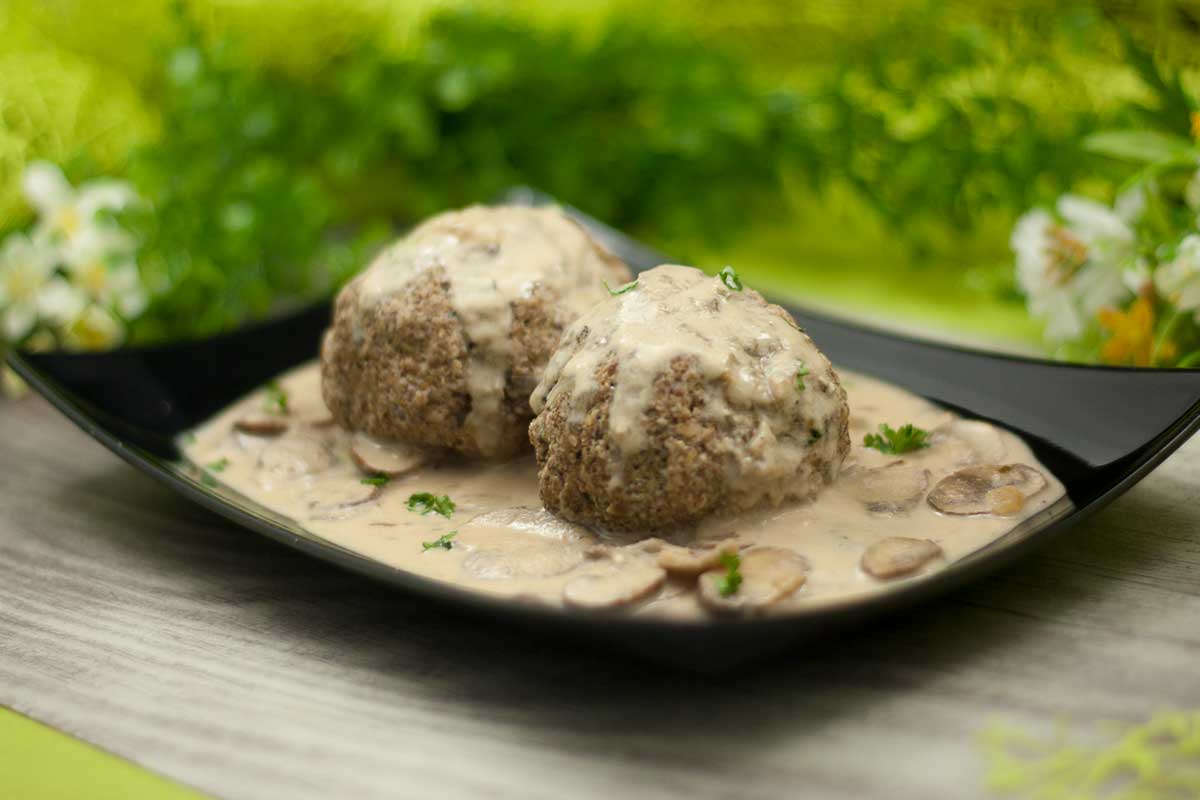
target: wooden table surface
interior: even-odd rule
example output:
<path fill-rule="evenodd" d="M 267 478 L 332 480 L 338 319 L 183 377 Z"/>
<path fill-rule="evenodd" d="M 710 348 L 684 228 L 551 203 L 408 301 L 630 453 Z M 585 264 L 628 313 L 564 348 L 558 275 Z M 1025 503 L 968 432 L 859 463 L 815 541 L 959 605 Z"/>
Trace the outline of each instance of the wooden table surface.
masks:
<path fill-rule="evenodd" d="M 431 797 L 838 797 L 963 798 L 987 796 L 979 733 L 997 720 L 1038 732 L 1063 719 L 1078 725 L 1106 719 L 1140 721 L 1162 707 L 1200 707 L 1200 441 L 1191 442 L 1137 488 L 1083 526 L 1007 571 L 912 613 L 716 678 L 675 672 L 463 616 L 301 556 L 193 506 L 119 461 L 38 399 L 0 403 L 0 703 L 198 789 L 227 798 Z"/>

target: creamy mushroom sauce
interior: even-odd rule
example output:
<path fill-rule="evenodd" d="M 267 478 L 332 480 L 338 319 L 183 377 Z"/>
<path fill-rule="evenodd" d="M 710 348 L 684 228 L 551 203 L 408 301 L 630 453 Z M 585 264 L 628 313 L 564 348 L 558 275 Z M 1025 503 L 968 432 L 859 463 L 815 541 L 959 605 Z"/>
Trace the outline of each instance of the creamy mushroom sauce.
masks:
<path fill-rule="evenodd" d="M 386 564 L 483 593 L 551 605 L 620 605 L 629 613 L 695 619 L 710 614 L 698 599 L 696 576 L 662 576 L 663 556 L 650 553 L 638 534 L 594 532 L 554 517 L 539 506 L 536 466 L 531 456 L 506 463 L 422 463 L 420 453 L 359 440 L 354 455 L 355 436 L 334 426 L 321 400 L 319 366 L 312 362 L 280 377 L 287 396 L 286 431 L 262 425 L 269 397 L 262 391 L 250 394 L 181 440 L 185 457 L 217 481 L 340 546 Z M 866 593 L 936 571 L 995 540 L 1063 495 L 1063 488 L 1017 436 L 983 422 L 969 421 L 889 384 L 854 373 L 840 373 L 849 398 L 853 447 L 836 481 L 810 501 L 705 521 L 695 529 L 657 535 L 661 539 L 684 546 L 737 545 L 746 554 L 769 547 L 789 551 L 806 572 L 802 585 L 763 611 L 774 614 Z M 1046 483 L 1013 513 L 957 516 L 936 512 L 925 499 L 938 481 L 963 467 L 982 464 L 1023 464 L 1036 468 Z M 910 422 L 933 433 L 931 447 L 894 457 L 863 446 L 862 437 L 885 422 L 895 426 Z M 450 496 L 456 506 L 451 518 L 407 510 L 408 497 L 421 492 Z M 918 540 L 921 545 L 909 553 L 922 566 L 894 577 L 894 536 Z M 364 481 L 363 460 L 399 474 L 380 488 Z M 614 594 L 606 581 L 622 570 L 630 576 L 629 586 Z M 455 530 L 450 547 L 422 547 Z M 598 589 L 603 602 L 592 603 Z"/>

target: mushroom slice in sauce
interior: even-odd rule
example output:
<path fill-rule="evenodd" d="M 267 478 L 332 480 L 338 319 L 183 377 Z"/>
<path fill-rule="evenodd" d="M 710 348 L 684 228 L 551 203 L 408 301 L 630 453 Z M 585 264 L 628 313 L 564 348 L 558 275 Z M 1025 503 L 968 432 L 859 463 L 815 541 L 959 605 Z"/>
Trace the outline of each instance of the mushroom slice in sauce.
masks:
<path fill-rule="evenodd" d="M 467 524 L 472 525 L 511 529 L 561 541 L 592 541 L 594 537 L 585 527 L 562 519 L 541 508 L 511 507 L 483 513 L 472 518 Z"/>
<path fill-rule="evenodd" d="M 326 470 L 336 462 L 331 449 L 323 441 L 311 436 L 299 435 L 274 440 L 264 447 L 259 454 L 257 466 L 261 477 L 269 481 L 294 479 Z"/>
<path fill-rule="evenodd" d="M 563 602 L 569 607 L 585 609 L 605 609 L 629 606 L 650 597 L 664 585 L 667 577 L 666 571 L 651 559 L 643 556 L 631 557 L 614 554 L 614 561 L 604 567 L 586 572 L 570 579 L 563 587 Z"/>
<path fill-rule="evenodd" d="M 716 613 L 744 613 L 764 610 L 790 597 L 805 583 L 809 566 L 805 558 L 792 550 L 776 547 L 758 547 L 741 552 L 739 570 L 743 580 L 736 590 L 727 596 L 721 596 L 720 587 L 727 571 L 723 568 L 706 572 L 699 577 L 698 597 L 703 606 Z"/>
<path fill-rule="evenodd" d="M 683 546 L 670 543 L 658 538 L 651 538 L 629 547 L 654 556 L 658 565 L 669 573 L 683 577 L 694 577 L 718 566 L 721 554 L 729 552 L 736 552 L 739 548 L 739 543 L 735 540 L 730 540 L 708 547 Z"/>
<path fill-rule="evenodd" d="M 1045 477 L 1038 470 L 1023 464 L 979 465 L 965 467 L 940 480 L 928 497 L 929 504 L 937 510 L 947 514 L 960 515 L 989 514 L 1012 514 L 1024 507 L 1024 500 L 1042 490 L 1047 484 Z"/>
<path fill-rule="evenodd" d="M 864 553 L 861 560 L 861 566 L 864 571 L 876 578 L 885 579 L 906 575 L 916 571 L 930 561 L 942 554 L 942 548 L 930 540 L 904 537 L 889 537 L 872 544 Z"/>
<path fill-rule="evenodd" d="M 499 580 L 511 578 L 537 578 L 561 575 L 572 570 L 585 559 L 582 547 L 534 536 L 517 534 L 493 546 L 476 547 L 464 560 L 463 568 L 466 573 L 476 578 L 487 580 Z M 460 534 L 460 542 L 465 539 Z"/>
<path fill-rule="evenodd" d="M 239 432 L 255 436 L 266 437 L 273 437 L 278 436 L 286 432 L 289 426 L 288 420 L 278 415 L 262 412 L 251 412 L 235 420 L 233 427 Z"/>
<path fill-rule="evenodd" d="M 839 480 L 841 490 L 863 504 L 869 512 L 879 514 L 894 514 L 909 511 L 919 503 L 929 484 L 929 473 L 925 469 L 911 466 L 902 461 L 897 461 L 883 467 L 869 468 L 855 466 L 846 470 Z"/>
<path fill-rule="evenodd" d="M 391 477 L 396 477 L 412 472 L 424 465 L 427 459 L 425 453 L 419 449 L 403 443 L 394 442 L 382 443 L 362 433 L 355 433 L 352 440 L 350 450 L 352 461 L 367 475 L 385 475 Z"/>
<path fill-rule="evenodd" d="M 362 512 L 368 504 L 378 498 L 382 491 L 380 487 L 363 483 L 359 478 L 347 477 L 318 483 L 305 492 L 305 498 L 311 511 L 311 518 L 322 520 L 346 519 Z"/>
<path fill-rule="evenodd" d="M 931 443 L 934 448 L 942 447 L 954 450 L 954 460 L 960 464 L 1000 464 L 1006 455 L 1006 448 L 998 431 L 992 426 L 982 421 L 955 419 L 936 428 L 931 434 Z"/>

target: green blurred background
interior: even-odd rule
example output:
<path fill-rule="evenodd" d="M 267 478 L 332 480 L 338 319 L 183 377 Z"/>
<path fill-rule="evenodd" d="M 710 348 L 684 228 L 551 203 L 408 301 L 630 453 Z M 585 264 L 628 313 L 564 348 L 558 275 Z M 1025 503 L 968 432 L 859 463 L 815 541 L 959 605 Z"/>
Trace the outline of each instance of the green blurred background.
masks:
<path fill-rule="evenodd" d="M 1079 146 L 1088 133 L 1133 125 L 1187 132 L 1200 4 L 1156 2 L 816 2 L 680 0 L 651 4 L 621 0 L 495 3 L 358 0 L 222 0 L 160 1 L 9 0 L 0 4 L 0 234 L 29 222 L 18 182 L 23 166 L 38 158 L 62 164 L 72 181 L 112 175 L 130 180 L 150 205 L 128 221 L 143 243 L 139 267 L 154 296 L 146 313 L 130 325 L 132 341 L 203 335 L 330 291 L 393 231 L 442 208 L 490 198 L 512 183 L 530 183 L 646 240 L 680 260 L 711 268 L 733 263 L 750 284 L 821 308 L 1018 348 L 1036 348 L 1039 333 L 1014 286 L 1008 235 L 1019 213 L 1071 189 L 1107 201 L 1131 170 Z"/>

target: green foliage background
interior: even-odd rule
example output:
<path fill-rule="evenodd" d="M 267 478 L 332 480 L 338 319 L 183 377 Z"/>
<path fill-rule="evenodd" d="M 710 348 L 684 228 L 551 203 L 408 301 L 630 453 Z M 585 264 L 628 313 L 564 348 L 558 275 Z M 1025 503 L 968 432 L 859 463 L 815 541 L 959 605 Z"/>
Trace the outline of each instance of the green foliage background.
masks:
<path fill-rule="evenodd" d="M 331 290 L 393 229 L 441 208 L 489 198 L 511 183 L 530 183 L 645 238 L 678 257 L 713 268 L 730 261 L 754 284 L 820 304 L 1029 341 L 1036 333 L 1013 290 L 1006 239 L 1015 215 L 1070 188 L 1104 198 L 1127 176 L 1127 167 L 1079 146 L 1088 133 L 1140 122 L 1179 132 L 1187 129 L 1187 95 L 1150 85 L 1121 41 L 1126 30 L 1152 61 L 1188 69 L 1194 39 L 1178 21 L 1191 18 L 1186 5 L 1157 3 L 1145 8 L 1071 2 L 812 2 L 676 0 L 653 7 L 620 0 L 574 3 L 408 2 L 309 0 L 194 0 L 186 3 L 11 0 L 0 8 L 0 231 L 28 219 L 16 185 L 21 167 L 36 157 L 64 163 L 73 179 L 109 173 L 131 178 L 152 206 L 131 220 L 145 242 L 142 268 L 158 299 L 132 330 L 136 341 L 203 334 Z"/>

